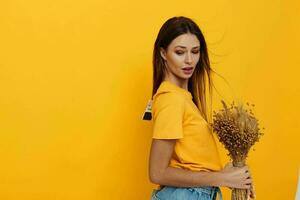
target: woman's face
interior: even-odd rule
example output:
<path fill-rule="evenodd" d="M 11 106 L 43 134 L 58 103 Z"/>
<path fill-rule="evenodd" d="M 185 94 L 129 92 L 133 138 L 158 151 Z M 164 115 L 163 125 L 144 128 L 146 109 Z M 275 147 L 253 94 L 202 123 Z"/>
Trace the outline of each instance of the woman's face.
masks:
<path fill-rule="evenodd" d="M 198 39 L 194 34 L 187 33 L 179 36 L 174 39 L 169 45 L 166 50 L 162 48 L 160 52 L 162 57 L 165 61 L 165 65 L 167 69 L 167 76 L 176 76 L 173 78 L 185 79 L 189 79 L 192 75 L 200 57 L 200 43 Z"/>

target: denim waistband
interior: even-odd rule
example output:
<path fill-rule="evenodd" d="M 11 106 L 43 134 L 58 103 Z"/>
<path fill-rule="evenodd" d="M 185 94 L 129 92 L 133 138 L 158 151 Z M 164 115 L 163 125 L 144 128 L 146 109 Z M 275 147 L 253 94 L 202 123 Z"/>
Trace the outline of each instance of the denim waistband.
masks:
<path fill-rule="evenodd" d="M 189 187 L 188 189 L 192 191 L 192 190 L 196 191 L 200 191 L 205 193 L 207 194 L 211 194 L 217 191 L 219 188 L 217 187 L 204 186 L 202 187 Z"/>
<path fill-rule="evenodd" d="M 209 195 L 210 197 L 210 199 L 216 199 L 215 197 L 218 193 L 219 200 L 222 200 L 222 195 L 221 191 L 219 187 L 209 186 L 203 186 L 201 187 L 188 187 L 184 188 L 186 189 L 192 192 L 196 192 L 200 194 L 203 193 L 205 193 Z M 165 187 L 169 187 L 167 186 L 161 186 L 160 189 L 164 188 Z M 183 188 L 185 187 L 181 187 Z"/>
<path fill-rule="evenodd" d="M 200 193 L 202 193 L 200 192 L 205 193 L 211 196 L 212 199 L 217 199 L 213 197 L 215 196 L 214 195 L 218 194 L 219 198 L 219 200 L 222 200 L 222 195 L 221 191 L 219 187 L 209 186 L 204 186 L 202 187 L 193 187 L 187 188 L 191 191 L 195 191 Z"/>

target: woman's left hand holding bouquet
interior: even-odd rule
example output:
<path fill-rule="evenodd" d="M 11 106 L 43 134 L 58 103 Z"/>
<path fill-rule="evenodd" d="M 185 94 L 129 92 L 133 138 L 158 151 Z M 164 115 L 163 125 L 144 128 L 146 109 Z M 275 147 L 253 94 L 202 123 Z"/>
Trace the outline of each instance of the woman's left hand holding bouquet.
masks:
<path fill-rule="evenodd" d="M 254 190 L 253 180 L 250 185 L 250 189 L 247 189 L 247 196 L 249 200 L 251 198 L 254 199 L 256 198 L 255 188 Z M 229 163 L 225 165 L 224 169 L 233 167 L 232 163 Z M 248 166 L 247 169 L 248 174 L 249 172 L 249 176 L 248 178 L 252 179 L 252 177 Z M 230 187 L 228 187 L 232 190 L 234 188 Z"/>

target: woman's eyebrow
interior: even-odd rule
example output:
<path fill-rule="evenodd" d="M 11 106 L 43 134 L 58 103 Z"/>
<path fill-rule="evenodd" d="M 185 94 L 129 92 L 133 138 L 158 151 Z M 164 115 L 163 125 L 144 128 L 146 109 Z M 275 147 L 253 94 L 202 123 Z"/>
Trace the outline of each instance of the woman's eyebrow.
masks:
<path fill-rule="evenodd" d="M 176 47 L 187 48 L 185 46 L 177 45 L 178 46 L 174 46 Z M 192 47 L 192 49 L 196 48 L 200 48 L 200 46 L 194 46 L 196 47 Z"/>

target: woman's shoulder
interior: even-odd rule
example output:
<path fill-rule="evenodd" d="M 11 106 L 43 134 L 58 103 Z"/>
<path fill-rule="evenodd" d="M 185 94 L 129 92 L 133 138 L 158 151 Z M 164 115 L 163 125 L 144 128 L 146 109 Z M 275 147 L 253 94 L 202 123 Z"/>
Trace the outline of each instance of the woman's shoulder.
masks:
<path fill-rule="evenodd" d="M 185 102 L 185 98 L 179 93 L 175 91 L 167 91 L 169 92 L 164 92 L 157 94 L 153 97 L 153 106 L 157 106 L 172 105 L 183 106 Z"/>

